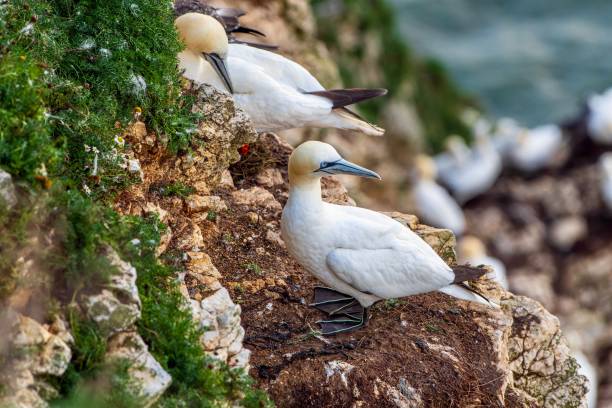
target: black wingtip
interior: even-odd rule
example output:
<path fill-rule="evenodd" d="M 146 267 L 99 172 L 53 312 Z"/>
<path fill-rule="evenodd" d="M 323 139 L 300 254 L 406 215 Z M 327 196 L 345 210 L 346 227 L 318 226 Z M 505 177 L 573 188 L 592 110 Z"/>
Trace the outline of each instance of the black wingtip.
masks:
<path fill-rule="evenodd" d="M 320 91 L 308 92 L 306 93 L 309 94 L 323 97 L 332 101 L 333 105 L 332 109 L 337 109 L 367 100 L 386 95 L 388 91 L 382 88 L 350 88 L 348 89 L 336 89 Z"/>
<path fill-rule="evenodd" d="M 231 31 L 234 33 L 241 33 L 253 35 L 262 37 L 266 37 L 266 35 L 262 32 L 258 30 L 248 27 L 243 26 L 239 26 Z"/>
<path fill-rule="evenodd" d="M 452 269 L 455 275 L 454 283 L 460 283 L 468 281 L 472 281 L 477 279 L 487 274 L 488 270 L 484 267 L 480 266 L 476 267 L 469 265 L 456 265 L 452 267 Z"/>

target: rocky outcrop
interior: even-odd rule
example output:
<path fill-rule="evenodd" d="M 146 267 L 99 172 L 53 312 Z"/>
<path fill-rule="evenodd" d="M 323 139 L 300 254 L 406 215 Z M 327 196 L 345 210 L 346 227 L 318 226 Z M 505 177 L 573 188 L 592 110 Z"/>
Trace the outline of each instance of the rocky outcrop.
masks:
<path fill-rule="evenodd" d="M 4 170 L 0 169 L 0 205 L 10 208 L 17 204 L 17 197 L 15 187 L 12 181 L 11 175 Z"/>
<path fill-rule="evenodd" d="M 20 408 L 43 407 L 49 406 L 45 401 L 58 396 L 58 390 L 48 381 L 62 376 L 68 367 L 72 356 L 70 345 L 72 340 L 70 334 L 66 332 L 60 323 L 54 325 L 55 333 L 35 320 L 9 309 L 5 309 L 0 317 L 1 350 L 4 357 L 0 374 L 0 382 L 3 386 L 0 395 L 0 406 Z"/>

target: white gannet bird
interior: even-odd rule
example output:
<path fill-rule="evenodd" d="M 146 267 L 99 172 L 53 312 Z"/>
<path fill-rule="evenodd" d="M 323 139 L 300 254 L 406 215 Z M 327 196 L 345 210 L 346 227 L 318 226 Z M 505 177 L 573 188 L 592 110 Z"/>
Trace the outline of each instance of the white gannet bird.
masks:
<path fill-rule="evenodd" d="M 228 50 L 229 42 L 223 26 L 217 20 L 210 16 L 198 13 L 186 13 L 176 19 L 175 24 L 187 49 L 178 54 L 179 68 L 185 70 L 184 76 L 191 80 L 193 76 L 206 73 L 209 80 L 214 82 L 219 89 L 227 90 L 233 94 L 233 87 L 230 75 L 227 70 Z"/>
<path fill-rule="evenodd" d="M 433 159 L 435 163 L 437 176 L 443 179 L 445 173 L 453 171 L 458 164 L 463 165 L 469 160 L 470 153 L 470 149 L 459 135 L 450 135 L 445 142 L 445 151 L 436 155 Z"/>
<path fill-rule="evenodd" d="M 602 198 L 608 209 L 612 212 L 612 152 L 609 152 L 602 155 L 599 160 L 599 164 L 601 177 L 600 181 Z"/>
<path fill-rule="evenodd" d="M 485 274 L 487 270 L 466 266 L 449 267 L 430 246 L 411 230 L 389 217 L 368 209 L 330 204 L 322 201 L 320 178 L 327 175 L 344 174 L 380 179 L 378 174 L 343 159 L 331 145 L 315 141 L 308 141 L 296 148 L 289 160 L 290 191 L 288 200 L 283 210 L 281 222 L 282 235 L 290 253 L 302 266 L 330 288 L 316 288 L 313 306 L 327 313 L 332 319 L 320 322 L 323 334 L 332 334 L 357 329 L 365 323 L 367 316 L 365 308 L 382 299 L 403 297 L 438 290 L 458 298 L 495 306 L 482 296 L 473 291 L 463 282 L 475 279 Z"/>
<path fill-rule="evenodd" d="M 219 8 L 207 4 L 202 0 L 177 0 L 172 4 L 175 14 L 175 18 L 190 12 L 194 12 L 208 15 L 214 18 L 222 24 L 230 42 L 245 44 L 256 47 L 267 49 L 277 49 L 277 46 L 243 41 L 237 39 L 233 34 L 240 33 L 250 34 L 256 36 L 265 37 L 265 34 L 260 31 L 250 27 L 242 26 L 239 20 L 242 16 L 246 15 L 245 11 L 235 8 Z"/>
<path fill-rule="evenodd" d="M 486 248 L 483 242 L 479 239 L 473 236 L 465 236 L 459 241 L 457 250 L 458 256 L 460 262 L 476 266 L 485 265 L 490 266 L 493 270 L 493 274 L 490 274 L 490 277 L 499 283 L 504 289 L 508 290 L 508 283 L 506 269 L 503 263 L 499 259 L 488 256 L 486 252 Z"/>
<path fill-rule="evenodd" d="M 589 135 L 595 142 L 608 145 L 612 144 L 612 87 L 602 94 L 591 96 L 587 102 L 588 108 L 587 126 Z"/>
<path fill-rule="evenodd" d="M 514 119 L 508 118 L 502 118 L 496 123 L 495 132 L 492 138 L 492 142 L 498 152 L 504 161 L 508 161 L 510 152 L 515 148 L 518 143 L 521 134 L 527 130 L 519 125 Z"/>
<path fill-rule="evenodd" d="M 467 149 L 461 139 L 455 137 L 447 142 L 450 155 L 439 157 L 436 161 L 438 168 L 438 177 L 450 190 L 459 203 L 462 204 L 479 195 L 489 190 L 493 185 L 502 171 L 502 160 L 492 143 L 488 135 L 484 133 L 477 133 L 475 144 L 471 149 Z M 449 157 L 443 160 L 442 157 Z"/>
<path fill-rule="evenodd" d="M 354 89 L 326 90 L 305 68 L 286 58 L 268 51 L 239 44 L 228 44 L 227 39 L 220 38 L 217 34 L 210 36 L 211 26 L 219 23 L 213 19 L 204 20 L 204 15 L 197 13 L 187 13 L 176 19 L 175 24 L 188 49 L 179 54 L 179 67 L 184 70 L 183 76 L 198 83 L 206 83 L 224 91 L 230 90 L 237 105 L 247 112 L 258 132 L 271 132 L 302 127 L 329 127 L 360 131 L 370 135 L 381 136 L 385 130 L 368 123 L 345 106 L 386 94 L 385 89 Z M 221 81 L 209 58 L 202 58 L 203 45 L 214 45 L 218 48 L 228 47 L 227 64 L 234 87 L 229 87 Z"/>
<path fill-rule="evenodd" d="M 544 125 L 526 131 L 519 134 L 517 142 L 510 151 L 508 156 L 512 166 L 524 172 L 531 173 L 547 168 L 552 162 L 562 148 L 564 143 L 562 129 L 556 125 Z"/>
<path fill-rule="evenodd" d="M 415 161 L 415 169 L 413 189 L 413 195 L 416 208 L 419 217 L 426 223 L 436 227 L 450 229 L 454 234 L 458 236 L 462 235 L 465 229 L 465 218 L 462 210 L 452 196 L 442 187 L 436 183 L 436 166 L 434 162 L 430 157 L 423 155 L 418 155 Z"/>

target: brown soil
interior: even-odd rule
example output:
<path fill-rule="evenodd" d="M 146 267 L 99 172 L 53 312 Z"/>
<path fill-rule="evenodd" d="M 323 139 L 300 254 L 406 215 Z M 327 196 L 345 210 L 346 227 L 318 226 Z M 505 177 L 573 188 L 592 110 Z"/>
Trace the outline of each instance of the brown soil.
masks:
<path fill-rule="evenodd" d="M 279 215 L 259 209 L 235 206 L 229 190 L 218 190 L 217 194 L 226 200 L 229 210 L 218 218 L 216 226 L 209 222 L 199 225 L 208 239 L 206 250 L 223 276 L 222 283 L 229 289 L 233 299 L 242 306 L 242 321 L 246 330 L 245 345 L 252 350 L 251 373 L 281 407 L 352 406 L 356 400 L 364 401 L 366 406 L 396 406 L 376 382 L 376 378 L 398 389 L 404 382 L 418 391 L 427 407 L 499 406 L 497 395 L 504 378 L 492 363 L 496 360 L 488 339 L 475 322 L 479 312 L 466 309 L 443 294 L 416 296 L 395 303 L 380 303 L 372 308 L 368 325 L 359 331 L 324 339 L 317 335 L 317 321 L 324 315 L 308 306 L 316 280 L 295 263 L 283 247 L 266 239 L 267 228 L 278 231 Z M 280 168 L 286 183 L 269 190 L 282 205 L 286 200 L 287 189 L 286 168 L 289 148 L 273 144 L 260 143 L 251 146 L 251 156 L 232 168 L 235 180 L 243 189 L 254 185 L 251 169 L 260 168 L 256 163 L 272 163 Z M 353 388 L 346 388 L 336 376 L 326 381 L 324 363 L 333 360 L 344 361 L 356 367 L 348 376 Z M 245 214 L 254 210 L 260 217 L 260 222 L 253 224 Z M 441 347 L 448 347 L 447 352 L 456 357 L 455 361 L 439 351 Z M 247 266 L 257 263 L 261 272 Z"/>

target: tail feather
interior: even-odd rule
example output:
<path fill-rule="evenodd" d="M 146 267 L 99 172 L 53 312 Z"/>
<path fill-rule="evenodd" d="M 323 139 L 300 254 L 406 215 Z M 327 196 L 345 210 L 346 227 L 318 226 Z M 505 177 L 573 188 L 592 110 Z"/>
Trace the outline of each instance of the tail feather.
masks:
<path fill-rule="evenodd" d="M 333 109 L 337 109 L 366 100 L 385 95 L 388 91 L 385 89 L 375 89 L 354 88 L 350 89 L 344 89 L 328 90 L 308 92 L 306 93 L 309 94 L 319 96 L 329 99 L 333 104 Z"/>
<path fill-rule="evenodd" d="M 475 267 L 468 265 L 456 265 L 451 267 L 456 277 L 455 278 L 452 284 L 439 290 L 447 294 L 464 300 L 473 301 L 496 308 L 500 307 L 492 302 L 484 295 L 469 285 L 467 282 L 475 280 L 487 274 L 488 270 L 484 267 Z"/>
<path fill-rule="evenodd" d="M 464 300 L 479 303 L 494 308 L 499 309 L 499 306 L 488 299 L 483 295 L 472 288 L 465 284 L 453 284 L 440 289 L 439 291 L 447 294 L 453 297 Z"/>
<path fill-rule="evenodd" d="M 264 33 L 258 30 L 248 27 L 243 26 L 239 26 L 232 30 L 232 33 L 242 33 L 254 35 L 262 37 L 266 37 Z"/>
<path fill-rule="evenodd" d="M 454 283 L 458 283 L 475 280 L 487 274 L 488 270 L 483 267 L 475 267 L 468 265 L 456 265 L 451 267 L 455 275 Z"/>
<path fill-rule="evenodd" d="M 343 107 L 344 108 L 334 109 L 333 111 L 334 115 L 341 123 L 342 127 L 347 129 L 360 131 L 370 136 L 380 136 L 384 135 L 385 130 L 377 126 L 366 121 L 357 114 L 347 108 Z"/>

